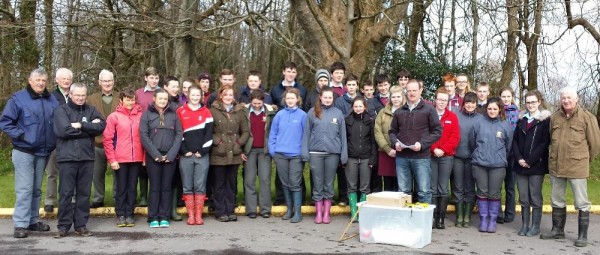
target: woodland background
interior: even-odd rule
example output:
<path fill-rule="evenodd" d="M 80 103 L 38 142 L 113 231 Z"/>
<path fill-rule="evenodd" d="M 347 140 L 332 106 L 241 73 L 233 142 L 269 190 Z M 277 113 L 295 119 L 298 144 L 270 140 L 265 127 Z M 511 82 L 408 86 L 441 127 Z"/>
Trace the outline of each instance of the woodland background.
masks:
<path fill-rule="evenodd" d="M 149 66 L 156 66 L 161 74 L 185 78 L 206 71 L 215 77 L 222 68 L 232 68 L 237 74 L 237 84 L 243 85 L 248 71 L 257 70 L 263 73 L 263 86 L 268 89 L 280 80 L 282 64 L 289 59 L 299 65 L 298 80 L 307 87 L 314 88 L 314 71 L 319 68 L 328 68 L 335 60 L 347 64 L 347 73 L 354 73 L 363 80 L 372 79 L 377 73 L 388 72 L 393 77 L 399 68 L 407 68 L 417 77 L 425 80 L 429 93 L 440 84 L 440 77 L 446 72 L 465 72 L 471 77 L 471 88 L 481 81 L 491 83 L 493 90 L 510 85 L 521 95 L 527 90 L 538 89 L 544 92 L 551 106 L 557 102 L 557 91 L 564 86 L 576 86 L 580 92 L 582 103 L 595 113 L 599 112 L 598 95 L 600 80 L 600 1 L 538 0 L 236 0 L 27 0 L 22 1 L 0 0 L 0 106 L 15 91 L 25 86 L 28 74 L 33 68 L 42 67 L 50 73 L 49 86 L 53 86 L 53 71 L 60 67 L 70 68 L 75 74 L 74 80 L 96 85 L 100 69 L 108 69 L 116 73 L 116 87 L 143 86 L 143 70 Z"/>

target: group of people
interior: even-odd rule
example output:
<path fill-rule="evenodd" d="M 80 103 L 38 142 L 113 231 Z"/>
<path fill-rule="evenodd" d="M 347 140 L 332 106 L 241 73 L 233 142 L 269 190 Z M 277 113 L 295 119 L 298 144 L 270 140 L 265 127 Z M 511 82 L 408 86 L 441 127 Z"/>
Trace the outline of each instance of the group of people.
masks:
<path fill-rule="evenodd" d="M 114 74 L 103 69 L 99 76 L 100 91 L 88 96 L 85 83 L 71 83 L 72 71 L 62 68 L 56 71 L 58 88 L 51 94 L 46 87 L 48 75 L 38 68 L 30 73 L 28 86 L 10 98 L 0 118 L 0 128 L 12 139 L 16 197 L 14 238 L 25 238 L 29 231 L 49 231 L 49 226 L 39 221 L 38 212 L 44 168 L 55 163 L 59 178 L 58 238 L 66 236 L 72 226 L 82 236 L 93 235 L 86 227 L 89 215 L 91 189 L 94 184 L 93 208 L 104 203 L 104 174 L 108 166 L 115 173 L 114 196 L 118 227 L 135 226 L 134 212 L 139 182 L 141 204 L 147 204 L 149 227 L 168 227 L 178 199 L 184 200 L 188 215 L 187 225 L 201 225 L 205 199 L 210 201 L 216 217 L 220 222 L 238 221 L 235 215 L 238 167 L 242 165 L 246 215 L 250 218 L 271 217 L 271 162 L 276 166 L 276 193 L 281 195 L 288 211 L 282 218 L 293 223 L 302 221 L 301 207 L 306 190 L 303 173 L 304 165 L 309 164 L 312 199 L 316 207 L 315 224 L 331 223 L 330 210 L 335 197 L 334 180 L 338 180 L 338 201 L 341 206 L 349 203 L 353 219 L 358 210 L 357 203 L 365 200 L 368 193 L 385 190 L 414 194 L 413 201 L 435 204 L 433 228 L 443 229 L 448 203 L 456 204 L 456 227 L 470 227 L 472 210 L 477 205 L 480 218 L 479 232 L 496 232 L 496 223 L 511 222 L 515 214 L 515 180 L 518 187 L 523 223 L 519 236 L 539 235 L 542 212 L 542 181 L 549 171 L 552 183 L 553 229 L 541 239 L 564 238 L 566 181 L 571 183 L 579 216 L 578 246 L 586 246 L 590 206 L 586 186 L 590 163 L 600 151 L 600 132 L 594 116 L 577 104 L 577 92 L 571 88 L 561 89 L 561 107 L 554 114 L 544 109 L 544 97 L 537 90 L 525 93 L 525 109 L 519 111 L 512 88 L 502 88 L 498 97 L 489 98 L 490 86 L 481 82 L 473 93 L 466 75 L 445 74 L 432 102 L 422 98 L 423 82 L 413 78 L 407 70 L 398 71 L 394 87 L 388 74 L 380 74 L 360 86 L 358 77 L 347 73 L 343 63 L 337 61 L 328 69 L 316 70 L 314 91 L 309 91 L 296 80 L 297 66 L 287 61 L 282 70 L 283 79 L 268 92 L 263 88 L 260 72 L 249 71 L 247 85 L 237 92 L 233 70 L 223 69 L 219 75 L 219 88 L 213 92 L 213 80 L 208 73 L 183 81 L 181 94 L 178 78 L 169 76 L 161 78 L 155 68 L 146 68 L 145 86 L 139 89 L 125 88 L 118 92 L 114 87 Z M 506 189 L 506 210 L 501 210 L 501 183 Z"/>

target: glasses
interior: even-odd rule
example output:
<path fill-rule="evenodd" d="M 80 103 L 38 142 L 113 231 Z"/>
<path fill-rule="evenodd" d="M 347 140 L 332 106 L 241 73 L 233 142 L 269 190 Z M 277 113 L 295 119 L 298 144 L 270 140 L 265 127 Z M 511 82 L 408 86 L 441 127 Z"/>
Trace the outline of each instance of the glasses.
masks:
<path fill-rule="evenodd" d="M 536 104 L 539 102 L 537 101 L 530 101 L 525 103 L 528 105 Z"/>

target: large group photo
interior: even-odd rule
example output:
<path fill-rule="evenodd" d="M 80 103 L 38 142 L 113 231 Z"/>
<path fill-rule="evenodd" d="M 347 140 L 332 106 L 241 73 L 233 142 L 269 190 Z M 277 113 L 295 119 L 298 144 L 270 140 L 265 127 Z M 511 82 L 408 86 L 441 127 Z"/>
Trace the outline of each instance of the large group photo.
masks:
<path fill-rule="evenodd" d="M 85 1 L 8 1 L 0 6 L 1 113 L 0 125 L 0 215 L 10 227 L 10 239 L 0 238 L 9 254 L 19 253 L 18 241 L 99 242 L 118 232 L 118 240 L 172 237 L 174 232 L 210 233 L 214 227 L 236 239 L 239 229 L 284 232 L 295 228 L 318 237 L 327 226 L 341 235 L 338 245 L 358 245 L 360 250 L 318 250 L 319 240 L 308 253 L 368 253 L 370 244 L 377 244 L 375 253 L 418 251 L 461 254 L 461 248 L 441 248 L 453 234 L 458 242 L 478 242 L 477 252 L 507 253 L 515 250 L 489 250 L 487 242 L 506 237 L 520 249 L 531 242 L 531 250 L 566 246 L 569 252 L 590 252 L 599 242 L 592 226 L 600 197 L 600 102 L 600 74 L 597 61 L 600 38 L 595 16 L 588 15 L 594 4 L 564 2 L 517 4 L 446 1 L 302 1 L 239 1 L 176 1 L 172 3 L 112 1 L 94 3 Z M 566 12 L 560 33 L 540 31 L 540 24 L 560 27 L 560 22 L 539 16 L 542 9 L 555 5 L 563 9 L 548 12 Z M 267 249 L 253 252 L 301 253 L 266 244 Z M 220 249 L 189 252 L 252 252 L 252 248 L 230 251 Z M 152 248 L 154 252 L 169 252 L 166 247 Z M 584 22 L 572 23 L 574 13 Z M 77 250 L 66 246 L 53 252 Z M 130 252 L 143 251 L 132 245 Z M 107 253 L 127 252 L 108 249 Z"/>

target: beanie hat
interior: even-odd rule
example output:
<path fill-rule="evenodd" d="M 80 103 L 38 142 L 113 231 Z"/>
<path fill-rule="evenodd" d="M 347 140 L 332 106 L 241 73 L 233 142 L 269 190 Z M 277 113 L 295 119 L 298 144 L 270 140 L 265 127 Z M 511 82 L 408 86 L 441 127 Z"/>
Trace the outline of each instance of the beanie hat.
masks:
<path fill-rule="evenodd" d="M 329 81 L 331 80 L 330 75 L 330 73 L 325 69 L 319 69 L 316 71 L 315 78 L 315 83 L 318 83 L 318 80 L 321 78 L 325 78 Z"/>

